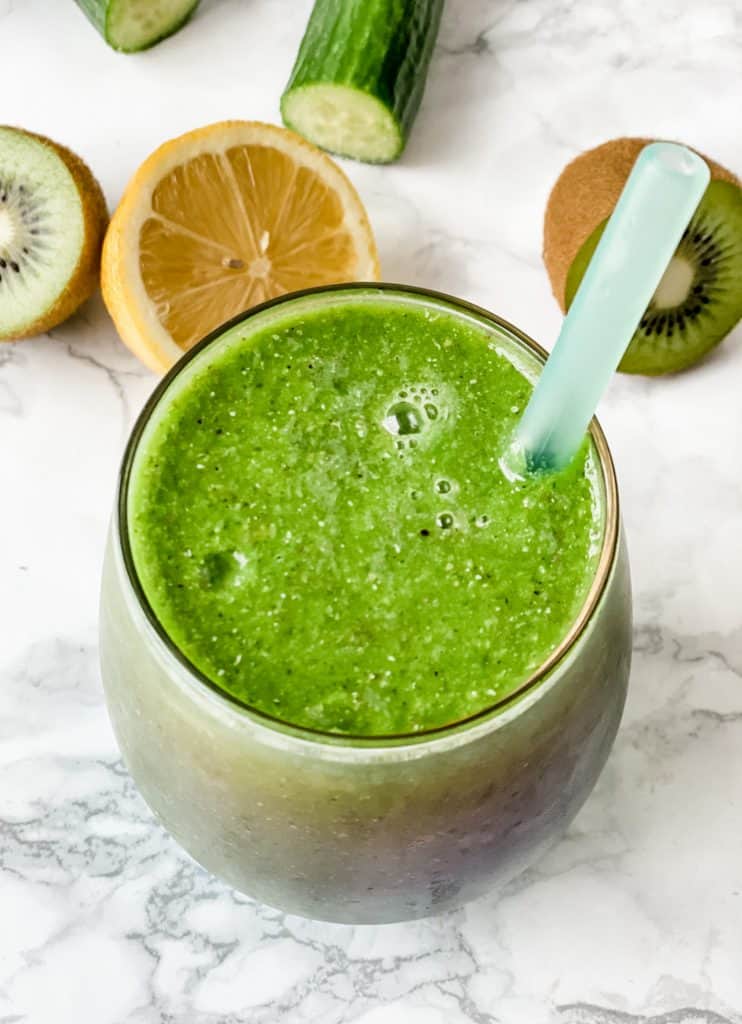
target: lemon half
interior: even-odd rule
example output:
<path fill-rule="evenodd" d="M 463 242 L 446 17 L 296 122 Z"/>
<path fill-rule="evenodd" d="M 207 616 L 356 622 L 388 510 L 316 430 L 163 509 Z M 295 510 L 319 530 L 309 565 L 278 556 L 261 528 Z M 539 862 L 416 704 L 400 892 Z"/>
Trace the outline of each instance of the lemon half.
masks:
<path fill-rule="evenodd" d="M 379 264 L 375 242 L 363 204 L 349 179 L 330 157 L 289 130 L 258 122 L 226 121 L 195 130 L 163 144 L 142 165 L 132 179 L 110 224 L 103 248 L 102 285 L 105 303 L 125 344 L 150 368 L 162 373 L 206 334 L 253 305 L 302 288 L 352 281 L 378 280 Z"/>

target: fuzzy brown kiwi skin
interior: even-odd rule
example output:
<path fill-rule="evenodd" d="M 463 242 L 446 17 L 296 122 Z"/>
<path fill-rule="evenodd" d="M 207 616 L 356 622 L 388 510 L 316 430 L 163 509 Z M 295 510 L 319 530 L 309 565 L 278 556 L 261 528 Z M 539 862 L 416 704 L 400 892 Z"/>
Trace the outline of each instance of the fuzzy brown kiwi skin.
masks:
<path fill-rule="evenodd" d="M 582 153 L 565 167 L 554 186 L 548 199 L 544 222 L 543 257 L 555 297 L 562 310 L 566 313 L 566 287 L 569 270 L 583 244 L 596 228 L 610 216 L 639 153 L 646 145 L 658 140 L 626 137 L 609 141 Z M 721 180 L 740 186 L 740 182 L 732 173 L 700 152 L 696 151 L 709 166 L 712 180 Z"/>
<path fill-rule="evenodd" d="M 8 337 L 0 334 L 0 341 L 16 341 L 40 335 L 57 326 L 71 316 L 97 289 L 99 282 L 101 248 L 109 217 L 105 199 L 100 185 L 87 164 L 77 155 L 65 147 L 44 136 L 17 127 L 0 125 L 0 127 L 21 133 L 53 149 L 69 170 L 79 194 L 83 213 L 83 242 L 78 261 L 64 289 L 54 303 L 42 315 L 20 332 Z"/>

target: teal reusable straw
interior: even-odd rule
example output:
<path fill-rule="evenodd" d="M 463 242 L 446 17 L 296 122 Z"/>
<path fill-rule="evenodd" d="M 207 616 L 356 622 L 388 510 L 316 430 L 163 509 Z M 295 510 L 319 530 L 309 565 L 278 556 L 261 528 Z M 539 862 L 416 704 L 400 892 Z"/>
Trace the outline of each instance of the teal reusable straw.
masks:
<path fill-rule="evenodd" d="M 578 450 L 595 410 L 643 315 L 711 178 L 708 166 L 697 154 L 676 143 L 651 143 L 641 151 L 571 305 L 558 338 L 516 431 L 511 449 L 503 461 L 512 473 L 519 466 L 529 471 L 557 469 L 567 464 Z"/>

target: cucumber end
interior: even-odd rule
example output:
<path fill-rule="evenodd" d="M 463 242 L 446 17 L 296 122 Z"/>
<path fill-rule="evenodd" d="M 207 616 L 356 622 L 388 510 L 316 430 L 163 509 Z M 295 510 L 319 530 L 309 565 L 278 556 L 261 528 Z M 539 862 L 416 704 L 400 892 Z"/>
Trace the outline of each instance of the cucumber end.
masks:
<path fill-rule="evenodd" d="M 281 112 L 285 124 L 314 144 L 334 154 L 370 163 L 387 163 L 396 159 L 403 149 L 404 139 L 400 126 L 388 108 L 372 95 L 346 85 L 323 83 L 302 86 L 284 93 L 281 103 Z"/>
<path fill-rule="evenodd" d="M 105 36 L 110 46 L 118 51 L 131 53 L 149 48 L 181 28 L 190 17 L 199 0 L 114 0 L 107 12 Z"/>

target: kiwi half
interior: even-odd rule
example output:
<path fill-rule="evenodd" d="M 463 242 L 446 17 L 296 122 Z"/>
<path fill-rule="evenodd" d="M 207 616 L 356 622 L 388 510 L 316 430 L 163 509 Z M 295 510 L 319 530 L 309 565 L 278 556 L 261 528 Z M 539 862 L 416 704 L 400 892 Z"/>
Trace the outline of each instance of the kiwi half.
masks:
<path fill-rule="evenodd" d="M 20 339 L 43 333 L 67 319 L 92 293 L 98 285 L 101 246 L 108 218 L 103 193 L 87 165 L 72 152 L 52 141 L 17 128 L 0 126 L 0 340 Z"/>
<path fill-rule="evenodd" d="M 711 181 L 649 305 L 618 369 L 625 372 L 657 375 L 688 368 L 721 341 L 742 317 L 742 187 L 733 174 L 701 154 L 711 170 Z M 544 259 L 556 299 L 565 312 L 569 307 L 636 158 L 649 139 L 627 138 L 614 140 L 583 153 L 565 168 L 553 189 L 547 205 L 544 229 Z"/>

